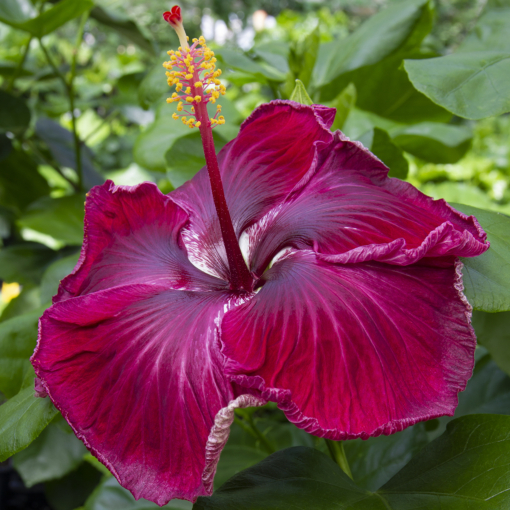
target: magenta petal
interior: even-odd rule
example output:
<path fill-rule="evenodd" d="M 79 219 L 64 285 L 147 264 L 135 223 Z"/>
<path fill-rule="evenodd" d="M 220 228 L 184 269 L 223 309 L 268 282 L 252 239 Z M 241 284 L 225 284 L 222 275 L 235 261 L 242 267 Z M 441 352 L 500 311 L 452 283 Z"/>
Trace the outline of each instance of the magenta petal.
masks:
<path fill-rule="evenodd" d="M 239 135 L 219 152 L 218 159 L 227 201 L 235 230 L 238 235 L 249 225 L 255 222 L 302 183 L 314 161 L 317 146 L 331 141 L 333 137 L 329 130 L 335 110 L 321 106 L 306 106 L 288 101 L 273 101 L 258 107 L 242 125 Z M 191 260 L 198 265 L 202 264 L 211 274 L 228 279 L 228 266 L 210 189 L 209 178 L 205 166 L 194 178 L 170 194 L 171 198 L 191 215 L 189 230 L 185 238 Z"/>
<path fill-rule="evenodd" d="M 226 371 L 238 385 L 259 390 L 262 398 L 276 401 L 293 423 L 313 434 L 339 440 L 393 433 L 419 421 L 443 415 L 452 415 L 457 404 L 457 393 L 463 390 L 472 372 L 475 337 L 470 324 L 471 308 L 462 293 L 461 264 L 444 268 L 414 265 L 402 267 L 375 263 L 337 265 L 321 262 L 313 252 L 302 251 L 287 255 L 264 274 L 265 284 L 252 300 L 228 312 L 222 322 L 222 352 L 229 358 Z"/>
<path fill-rule="evenodd" d="M 145 183 L 132 187 L 115 185 L 110 180 L 103 185 L 94 187 L 87 195 L 86 206 L 84 243 L 79 261 L 73 273 L 62 281 L 56 301 L 121 285 L 139 283 L 153 283 L 175 289 L 199 290 L 225 286 L 224 282 L 219 281 L 201 272 L 189 262 L 186 252 L 179 238 L 181 230 L 188 220 L 188 215 L 165 195 L 160 192 L 155 184 Z"/>
<path fill-rule="evenodd" d="M 306 185 L 295 191 L 282 203 L 270 211 L 245 233 L 251 268 L 258 274 L 265 269 L 273 256 L 284 247 L 308 248 L 324 254 L 342 254 L 359 247 L 384 244 L 399 240 L 400 252 L 394 255 L 391 264 L 409 264 L 423 257 L 446 255 L 467 257 L 479 255 L 488 249 L 485 234 L 474 218 L 455 211 L 442 200 L 436 201 L 424 195 L 411 185 L 396 179 L 387 178 L 387 168 L 374 156 L 358 143 L 350 142 L 337 131 L 334 144 L 320 148 L 315 172 Z"/>
<path fill-rule="evenodd" d="M 210 480 L 217 458 L 206 458 L 206 445 L 218 411 L 228 406 L 233 397 L 233 391 L 223 372 L 223 359 L 217 343 L 217 324 L 230 297 L 227 293 L 175 291 L 153 285 L 129 285 L 68 299 L 52 306 L 41 318 L 39 340 L 32 361 L 37 374 L 52 400 L 88 448 L 111 470 L 122 485 L 130 490 L 136 498 L 144 497 L 161 505 L 173 498 L 193 500 L 211 492 Z"/>

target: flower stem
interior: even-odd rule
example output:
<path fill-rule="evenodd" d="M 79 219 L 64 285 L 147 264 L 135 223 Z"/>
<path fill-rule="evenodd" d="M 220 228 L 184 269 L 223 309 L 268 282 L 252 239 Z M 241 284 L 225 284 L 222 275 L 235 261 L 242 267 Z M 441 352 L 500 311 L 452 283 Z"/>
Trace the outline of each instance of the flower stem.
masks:
<path fill-rule="evenodd" d="M 349 478 L 353 479 L 349 464 L 344 449 L 343 442 L 339 441 L 335 441 L 328 439 L 324 439 L 329 451 L 332 458 L 339 466 Z"/>
<path fill-rule="evenodd" d="M 30 36 L 27 40 L 22 56 L 17 65 L 10 79 L 10 81 L 7 87 L 7 92 L 11 92 L 14 86 L 16 80 L 20 74 L 22 70 L 28 54 L 33 37 L 34 36 Z"/>
<path fill-rule="evenodd" d="M 213 198 L 218 217 L 227 255 L 230 272 L 230 281 L 232 290 L 244 290 L 248 292 L 252 291 L 253 285 L 253 278 L 247 267 L 241 252 L 238 240 L 234 230 L 229 210 L 228 209 L 215 150 L 211 124 L 205 103 L 199 103 L 196 107 L 197 118 L 201 123 L 199 128 L 202 139 L 203 148 L 210 181 Z"/>
<path fill-rule="evenodd" d="M 263 433 L 259 430 L 254 421 L 250 413 L 243 413 L 242 415 L 243 419 L 241 419 L 236 416 L 235 415 L 234 420 L 238 425 L 255 438 L 259 440 L 264 447 L 267 452 L 271 454 L 275 452 L 275 448 L 271 444 Z"/>

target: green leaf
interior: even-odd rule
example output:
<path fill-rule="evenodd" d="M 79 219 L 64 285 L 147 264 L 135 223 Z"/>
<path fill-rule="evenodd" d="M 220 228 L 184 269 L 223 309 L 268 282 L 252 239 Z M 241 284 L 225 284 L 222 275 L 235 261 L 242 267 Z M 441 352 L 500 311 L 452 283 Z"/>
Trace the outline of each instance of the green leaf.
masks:
<path fill-rule="evenodd" d="M 40 298 L 42 303 L 50 303 L 53 296 L 57 294 L 59 284 L 61 280 L 72 272 L 76 265 L 79 257 L 79 252 L 76 253 L 58 260 L 50 265 L 45 272 L 41 281 L 41 291 Z"/>
<path fill-rule="evenodd" d="M 0 3 L 0 21 L 7 24 L 16 23 L 21 23 L 31 18 L 36 12 L 30 0 L 2 0 Z"/>
<path fill-rule="evenodd" d="M 446 433 L 422 449 L 411 461 L 377 492 L 370 492 L 361 488 L 348 478 L 329 457 L 311 448 L 297 447 L 277 452 L 258 464 L 233 477 L 209 498 L 199 497 L 193 510 L 274 510 L 283 508 L 287 510 L 316 509 L 389 510 L 405 510 L 420 509 L 435 510 L 452 509 L 473 510 L 506 508 L 510 500 L 510 466 L 506 458 L 510 453 L 510 416 L 474 415 L 461 418 L 448 424 Z"/>
<path fill-rule="evenodd" d="M 70 472 L 62 478 L 45 482 L 45 495 L 51 509 L 56 510 L 74 510 L 83 505 L 96 488 L 101 483 L 102 474 L 90 464 L 86 462 L 82 462 L 76 470 Z M 122 507 L 118 510 L 124 510 Z"/>
<path fill-rule="evenodd" d="M 94 4 L 91 0 L 62 0 L 36 17 L 23 22 L 18 16 L 18 20 L 12 17 L 6 17 L 2 16 L 2 10 L 0 10 L 0 21 L 10 25 L 15 28 L 27 31 L 35 37 L 40 38 L 52 32 L 71 20 L 79 16 L 92 8 Z"/>
<path fill-rule="evenodd" d="M 461 117 L 475 119 L 498 115 L 510 111 L 510 84 L 508 78 L 510 71 L 510 5 L 499 7 L 489 4 L 489 8 L 479 20 L 471 34 L 463 42 L 454 54 L 442 57 L 418 61 L 412 60 L 405 60 L 405 68 L 414 86 L 433 101 Z"/>
<path fill-rule="evenodd" d="M 388 502 L 390 508 L 426 508 L 432 510 L 449 508 L 471 510 L 505 508 L 510 504 L 509 484 L 510 466 L 506 460 L 510 449 L 510 438 L 508 431 L 510 424 L 510 416 L 472 415 L 455 420 L 448 424 L 446 432 L 427 446 L 402 470 L 379 490 L 379 494 Z"/>
<path fill-rule="evenodd" d="M 484 51 L 469 53 L 458 53 L 439 58 L 422 60 L 405 60 L 405 68 L 414 86 L 433 101 L 457 115 L 469 119 L 480 119 L 505 113 L 510 111 L 510 82 L 507 78 L 510 74 L 510 52 Z"/>
<path fill-rule="evenodd" d="M 105 8 L 98 5 L 93 8 L 90 13 L 90 17 L 96 20 L 97 22 L 114 30 L 131 41 L 136 44 L 141 48 L 151 53 L 154 53 L 154 48 L 151 39 L 145 36 L 138 25 L 130 19 L 117 11 Z"/>
<path fill-rule="evenodd" d="M 500 213 L 487 211 L 460 204 L 451 204 L 457 209 L 466 214 L 475 216 L 487 234 L 491 246 L 488 251 L 478 257 L 461 259 L 464 264 L 463 272 L 464 291 L 467 298 L 474 309 L 489 312 L 510 311 L 510 218 Z"/>
<path fill-rule="evenodd" d="M 408 163 L 403 154 L 402 150 L 396 145 L 392 141 L 388 133 L 380 128 L 376 127 L 361 136 L 359 140 L 390 169 L 389 176 L 405 179 L 408 173 Z"/>
<path fill-rule="evenodd" d="M 28 207 L 25 213 L 18 221 L 19 227 L 25 227 L 50 236 L 67 244 L 72 245 L 81 245 L 83 240 L 84 204 L 85 197 L 80 194 L 57 198 L 45 197 L 35 202 Z"/>
<path fill-rule="evenodd" d="M 40 295 L 40 291 L 39 287 L 30 286 L 29 284 L 22 287 L 21 292 L 16 298 L 12 299 L 4 309 L 0 317 L 0 321 L 4 322 L 15 317 L 34 311 L 41 307 Z"/>
<path fill-rule="evenodd" d="M 437 163 L 454 163 L 463 157 L 471 145 L 472 133 L 468 127 L 462 126 L 456 126 L 438 123 L 426 122 L 390 131 L 393 142 L 400 146 L 403 150 L 426 161 Z"/>
<path fill-rule="evenodd" d="M 255 45 L 252 50 L 257 56 L 261 58 L 271 66 L 283 74 L 287 74 L 289 71 L 288 57 L 289 53 L 289 46 L 282 41 L 278 41 L 278 44 L 271 42 L 264 43 Z"/>
<path fill-rule="evenodd" d="M 510 375 L 510 312 L 493 313 L 489 313 L 478 311 L 473 311 L 472 323 L 476 333 L 478 343 L 484 346 L 490 353 L 496 364 L 504 371 Z M 508 412 L 510 412 L 510 403 L 508 407 Z"/>
<path fill-rule="evenodd" d="M 0 279 L 7 282 L 17 282 L 23 285 L 37 285 L 47 267 L 58 257 L 58 253 L 41 244 L 27 242 L 13 245 L 0 249 Z"/>
<path fill-rule="evenodd" d="M 304 85 L 299 79 L 295 79 L 295 85 L 294 90 L 290 96 L 290 100 L 295 101 L 301 104 L 308 105 L 312 105 L 313 102 L 308 94 Z"/>
<path fill-rule="evenodd" d="M 267 457 L 268 453 L 259 449 L 250 446 L 230 445 L 227 444 L 222 452 L 215 477 L 214 482 L 215 487 L 220 487 L 230 478 L 241 471 L 259 462 Z"/>
<path fill-rule="evenodd" d="M 459 394 L 459 404 L 455 413 L 455 418 L 478 413 L 510 415 L 510 377 L 497 367 L 495 361 L 487 354 L 477 360 L 472 378 L 469 381 L 465 391 Z M 474 315 L 482 313 L 476 311 Z M 473 322 L 476 327 L 476 321 Z"/>
<path fill-rule="evenodd" d="M 368 19 L 350 36 L 321 49 L 321 54 L 315 70 L 315 83 L 318 87 L 322 87 L 341 75 L 362 67 L 376 64 L 403 46 L 412 36 L 425 10 L 431 9 L 427 0 L 406 0 L 389 6 Z M 416 35 L 413 39 L 413 43 L 419 44 L 420 40 Z M 426 33 L 421 35 L 422 39 Z"/>
<path fill-rule="evenodd" d="M 429 442 L 423 424 L 418 424 L 403 431 L 389 436 L 382 435 L 364 440 L 359 439 L 352 441 L 345 441 L 344 446 L 349 465 L 355 481 L 359 486 L 372 491 L 376 490 L 406 465 L 419 450 Z"/>
<path fill-rule="evenodd" d="M 25 101 L 21 98 L 13 96 L 5 91 L 0 90 L 0 104 L 2 104 L 2 108 L 0 110 L 0 133 L 10 132 L 17 133 L 22 133 L 28 126 L 30 122 L 30 111 L 26 105 Z"/>
<path fill-rule="evenodd" d="M 165 154 L 175 141 L 187 134 L 182 123 L 173 119 L 171 114 L 175 112 L 175 105 L 168 105 L 165 101 L 157 108 L 156 113 L 155 121 L 142 132 L 138 137 L 133 148 L 133 154 L 135 162 L 144 168 L 152 171 L 165 172 L 166 168 Z"/>
<path fill-rule="evenodd" d="M 60 166 L 70 168 L 76 170 L 76 157 L 73 134 L 59 124 L 48 118 L 39 118 L 36 123 L 35 128 L 36 133 L 47 145 L 56 161 Z M 93 163 L 93 154 L 89 147 L 82 143 L 81 146 L 81 157 L 84 186 L 88 189 L 96 185 L 103 184 L 105 179 L 95 170 Z"/>
<path fill-rule="evenodd" d="M 38 398 L 34 396 L 34 388 L 32 383 L 32 386 L 24 389 L 15 396 L 0 406 L 0 462 L 5 460 L 14 454 L 25 448 L 34 441 L 55 416 L 58 412 L 51 402 L 49 398 Z"/>
<path fill-rule="evenodd" d="M 310 83 L 315 63 L 317 58 L 320 42 L 320 30 L 318 25 L 302 42 L 300 46 L 301 46 L 299 53 L 300 69 L 297 77 L 303 84 L 306 88 Z"/>
<path fill-rule="evenodd" d="M 58 422 L 53 422 L 41 433 L 39 437 L 26 448 L 13 456 L 13 465 L 23 480 L 26 486 L 30 487 L 38 483 L 60 478 L 78 467 L 87 451 L 83 443 L 76 437 L 67 423 L 60 417 Z"/>
<path fill-rule="evenodd" d="M 329 106 L 334 107 L 336 111 L 335 119 L 331 128 L 332 132 L 338 129 L 342 129 L 351 111 L 354 107 L 356 102 L 357 93 L 355 85 L 353 83 L 349 83 L 338 95 L 331 103 Z"/>
<path fill-rule="evenodd" d="M 172 185 L 176 188 L 194 176 L 201 168 L 205 166 L 205 158 L 200 133 L 195 131 L 174 141 L 173 145 L 169 148 L 165 155 L 168 171 L 167 176 Z M 217 133 L 213 132 L 215 146 L 217 153 L 226 144 L 225 140 Z"/>
<path fill-rule="evenodd" d="M 132 495 L 125 489 L 119 485 L 115 478 L 111 477 L 101 484 L 88 499 L 84 506 L 84 510 L 151 510 L 160 508 L 157 504 L 142 499 L 135 501 Z M 179 510 L 191 510 L 192 506 L 190 502 L 175 499 L 161 508 L 164 508 Z"/>
<path fill-rule="evenodd" d="M 33 201 L 41 197 L 49 194 L 50 190 L 46 180 L 37 172 L 37 166 L 32 158 L 24 152 L 17 150 L 12 150 L 9 155 L 0 161 L 0 202 L 5 206 L 12 208 L 18 213 L 24 210 Z"/>
<path fill-rule="evenodd" d="M 29 359 L 33 352 L 37 341 L 38 331 L 38 322 L 39 318 L 43 312 L 45 308 L 39 308 L 36 310 L 4 321 L 0 323 L 0 391 L 8 398 L 14 397 L 20 390 L 23 384 L 24 378 L 31 369 L 31 365 Z"/>
<path fill-rule="evenodd" d="M 217 53 L 217 58 L 227 66 L 235 70 L 241 71 L 253 77 L 255 81 L 265 81 L 269 80 L 282 82 L 286 79 L 284 74 L 269 66 L 264 66 L 252 60 L 244 54 L 238 51 L 232 50 L 225 48 L 221 48 Z"/>
<path fill-rule="evenodd" d="M 173 92 L 168 85 L 165 70 L 162 65 L 164 61 L 168 60 L 168 56 L 166 54 L 166 58 L 161 58 L 148 72 L 143 79 L 138 88 L 138 99 L 143 108 L 148 108 L 153 103 L 159 100 L 163 94 Z"/>

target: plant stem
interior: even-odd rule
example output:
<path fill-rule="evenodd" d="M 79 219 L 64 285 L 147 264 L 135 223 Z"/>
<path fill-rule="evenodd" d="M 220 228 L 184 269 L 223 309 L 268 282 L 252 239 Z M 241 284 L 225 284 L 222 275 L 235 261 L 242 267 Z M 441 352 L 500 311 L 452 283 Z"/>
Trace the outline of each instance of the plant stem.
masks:
<path fill-rule="evenodd" d="M 259 430 L 254 421 L 250 413 L 243 413 L 243 418 L 242 420 L 235 416 L 234 421 L 244 430 L 254 437 L 259 440 L 266 450 L 267 452 L 271 454 L 275 452 L 275 448 L 271 444 L 263 433 Z"/>
<path fill-rule="evenodd" d="M 339 441 L 335 441 L 328 439 L 324 439 L 325 441 L 331 456 L 334 460 L 349 478 L 353 479 L 353 477 L 345 453 L 343 442 Z"/>
<path fill-rule="evenodd" d="M 73 56 L 71 66 L 71 74 L 69 79 L 68 88 L 69 99 L 71 115 L 74 142 L 76 161 L 76 168 L 80 189 L 84 190 L 83 183 L 83 175 L 81 153 L 81 144 L 77 130 L 77 121 L 75 113 L 74 98 L 75 100 L 74 81 L 76 74 L 77 59 L 78 51 L 82 42 L 85 25 L 88 18 L 88 11 L 81 16 L 75 46 L 73 50 Z"/>
<path fill-rule="evenodd" d="M 198 103 L 196 106 L 197 118 L 201 123 L 199 128 L 202 139 L 207 168 L 210 180 L 212 193 L 215 206 L 218 216 L 223 239 L 227 255 L 230 272 L 230 281 L 232 290 L 244 290 L 248 292 L 252 291 L 253 285 L 253 278 L 247 267 L 241 252 L 239 244 L 232 222 L 225 196 L 218 163 L 215 150 L 211 124 L 205 103 Z M 193 89 L 192 93 L 196 93 Z"/>
<path fill-rule="evenodd" d="M 9 83 L 6 90 L 8 92 L 12 91 L 15 82 L 21 72 L 22 69 L 29 51 L 31 42 L 34 37 L 30 36 L 27 41 L 26 45 L 21 58 L 12 75 Z"/>

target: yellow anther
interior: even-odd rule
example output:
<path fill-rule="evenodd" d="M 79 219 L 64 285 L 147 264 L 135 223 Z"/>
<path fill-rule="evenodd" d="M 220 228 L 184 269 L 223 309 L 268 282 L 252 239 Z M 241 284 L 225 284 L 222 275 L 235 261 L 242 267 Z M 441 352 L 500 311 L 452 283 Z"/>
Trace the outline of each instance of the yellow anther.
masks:
<path fill-rule="evenodd" d="M 178 111 L 182 111 L 183 109 L 183 103 L 182 101 L 178 103 L 177 108 Z"/>
<path fill-rule="evenodd" d="M 181 119 L 181 121 L 185 124 L 187 120 L 185 116 L 182 116 Z"/>
<path fill-rule="evenodd" d="M 214 73 L 218 76 L 220 76 L 222 73 L 221 69 L 219 69 Z"/>
<path fill-rule="evenodd" d="M 195 69 L 194 66 L 193 67 L 192 65 L 188 67 L 188 71 L 189 73 L 193 73 Z"/>
<path fill-rule="evenodd" d="M 177 60 L 177 56 L 175 55 L 171 55 L 171 57 L 170 57 L 172 61 L 176 61 Z"/>
<path fill-rule="evenodd" d="M 196 38 L 195 37 L 192 41 L 193 43 L 198 42 L 198 39 Z"/>
<path fill-rule="evenodd" d="M 177 113 L 173 113 L 172 116 L 173 119 L 177 120 L 179 119 L 179 115 Z"/>
<path fill-rule="evenodd" d="M 172 95 L 172 98 L 177 98 L 178 96 L 178 95 L 175 91 Z"/>
<path fill-rule="evenodd" d="M 195 127 L 199 128 L 201 126 L 201 122 L 199 120 L 197 123 L 196 121 Z"/>
<path fill-rule="evenodd" d="M 216 99 L 213 97 L 211 97 L 210 100 L 210 102 L 214 104 L 215 102 L 216 104 Z"/>
<path fill-rule="evenodd" d="M 210 118 L 211 125 L 213 125 L 213 126 L 219 123 L 218 122 L 216 119 L 212 118 Z"/>
<path fill-rule="evenodd" d="M 191 80 L 193 78 L 193 74 L 189 73 L 190 74 L 186 74 L 185 79 L 187 80 Z"/>
<path fill-rule="evenodd" d="M 185 93 L 188 94 L 192 93 L 191 92 L 191 88 L 189 87 L 188 87 L 185 89 Z"/>
<path fill-rule="evenodd" d="M 221 112 L 222 107 L 219 103 L 216 107 L 217 111 Z"/>
<path fill-rule="evenodd" d="M 167 98 L 166 101 L 168 103 L 173 103 L 174 101 L 174 99 L 172 98 Z"/>
<path fill-rule="evenodd" d="M 201 88 L 203 87 L 203 83 L 199 81 L 195 83 L 194 86 L 196 88 Z"/>
<path fill-rule="evenodd" d="M 196 97 L 195 95 L 195 99 L 194 97 L 195 102 L 200 103 L 202 98 L 200 97 L 202 96 L 198 95 Z"/>
<path fill-rule="evenodd" d="M 218 119 L 218 121 L 224 121 L 224 119 L 225 121 L 224 116 L 219 116 Z"/>
<path fill-rule="evenodd" d="M 178 82 L 177 81 L 176 87 L 176 91 L 178 91 L 178 92 L 182 90 L 183 86 L 182 83 Z"/>
<path fill-rule="evenodd" d="M 215 78 L 215 79 L 212 80 L 215 85 L 219 85 L 221 84 L 220 80 L 219 80 Z"/>
<path fill-rule="evenodd" d="M 192 103 L 194 100 L 194 98 L 189 96 L 187 98 L 186 96 L 186 101 L 190 103 Z"/>
<path fill-rule="evenodd" d="M 186 36 L 186 40 L 189 41 L 189 36 Z"/>
<path fill-rule="evenodd" d="M 191 112 L 194 113 L 195 113 L 195 109 L 194 106 L 191 106 Z"/>
<path fill-rule="evenodd" d="M 219 91 L 215 90 L 214 90 L 210 92 L 212 93 L 211 94 L 212 98 L 217 99 L 218 99 L 220 94 Z"/>
<path fill-rule="evenodd" d="M 167 52 L 168 55 L 173 55 L 174 54 L 174 50 L 170 50 L 168 51 Z"/>

